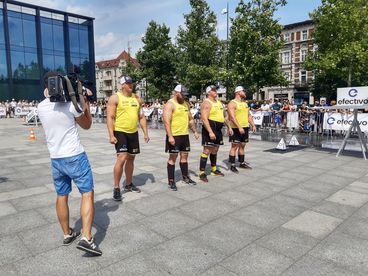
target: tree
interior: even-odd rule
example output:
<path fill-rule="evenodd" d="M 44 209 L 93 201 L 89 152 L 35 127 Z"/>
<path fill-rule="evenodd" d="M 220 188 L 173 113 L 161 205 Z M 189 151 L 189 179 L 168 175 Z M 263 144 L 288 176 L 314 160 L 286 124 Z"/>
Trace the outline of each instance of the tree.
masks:
<path fill-rule="evenodd" d="M 287 83 L 280 68 L 279 52 L 282 46 L 282 40 L 280 39 L 282 27 L 274 18 L 274 14 L 278 7 L 286 4 L 286 0 L 252 0 L 247 3 L 241 0 L 236 9 L 236 16 L 232 21 L 232 25 L 230 33 L 229 54 L 230 72 L 233 85 L 243 84 L 252 91 L 257 93 L 258 100 L 260 88 L 268 86 L 282 85 L 286 85 Z"/>
<path fill-rule="evenodd" d="M 217 19 L 213 11 L 210 11 L 208 4 L 203 0 L 190 0 L 190 4 L 192 9 L 189 14 L 184 15 L 185 23 L 185 27 L 180 26 L 178 31 L 177 40 L 177 45 L 179 52 L 179 61 L 177 65 L 178 78 L 187 86 L 193 95 L 199 96 L 205 87 L 217 80 L 218 76 L 219 66 L 221 62 L 220 42 L 216 34 Z"/>
<path fill-rule="evenodd" d="M 176 73 L 175 66 L 175 49 L 171 41 L 169 34 L 170 29 L 164 25 L 160 25 L 153 21 L 151 21 L 148 27 L 145 35 L 142 39 L 144 44 L 143 49 L 137 53 L 137 59 L 141 66 L 140 71 L 141 71 L 140 78 L 146 78 L 147 81 L 153 89 L 150 89 L 150 97 L 160 99 L 169 97 L 175 83 L 175 77 Z"/>
<path fill-rule="evenodd" d="M 315 42 L 318 47 L 314 53 L 310 53 L 305 64 L 306 69 L 315 71 L 314 92 L 325 96 L 333 97 L 337 86 L 353 86 L 368 85 L 368 77 L 366 73 L 368 65 L 368 4 L 366 0 L 353 0 L 349 1 L 341 0 L 322 0 L 322 4 L 310 15 L 316 26 L 314 37 Z M 330 80 L 326 84 L 326 80 Z"/>

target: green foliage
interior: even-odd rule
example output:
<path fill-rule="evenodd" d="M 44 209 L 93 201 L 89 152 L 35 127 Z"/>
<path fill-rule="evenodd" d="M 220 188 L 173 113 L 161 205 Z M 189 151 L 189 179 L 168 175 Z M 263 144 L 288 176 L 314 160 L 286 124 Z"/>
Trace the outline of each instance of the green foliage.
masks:
<path fill-rule="evenodd" d="M 185 21 L 185 27 L 180 26 L 178 32 L 177 40 L 178 54 L 179 59 L 177 65 L 178 78 L 182 82 L 190 89 L 191 94 L 199 96 L 205 87 L 218 79 L 218 67 L 221 63 L 221 50 L 223 48 L 216 34 L 217 19 L 213 11 L 210 11 L 209 7 L 206 1 L 202 0 L 190 0 L 190 4 L 192 9 L 189 14 L 184 15 Z"/>
<path fill-rule="evenodd" d="M 169 34 L 170 29 L 164 25 L 160 25 L 153 21 L 151 21 L 148 27 L 145 35 L 142 39 L 144 44 L 143 49 L 137 53 L 137 59 L 141 66 L 140 71 L 131 71 L 132 77 L 138 79 L 137 77 L 146 78 L 151 86 L 149 91 L 150 97 L 160 99 L 169 97 L 174 86 L 176 73 L 175 66 L 176 57 L 175 53 L 175 49 L 171 41 Z"/>
<path fill-rule="evenodd" d="M 236 16 L 232 21 L 232 25 L 230 34 L 229 55 L 231 85 L 243 84 L 249 89 L 254 92 L 258 92 L 260 88 L 268 86 L 281 85 L 288 84 L 280 69 L 279 52 L 283 44 L 280 38 L 282 27 L 274 18 L 274 14 L 278 7 L 286 4 L 285 0 L 252 0 L 247 3 L 241 0 L 236 9 Z"/>
<path fill-rule="evenodd" d="M 322 5 L 313 12 L 311 16 L 316 25 L 316 30 L 314 34 L 315 43 L 319 46 L 317 50 L 309 55 L 305 64 L 306 69 L 315 71 L 314 93 L 329 97 L 333 97 L 336 92 L 336 87 L 349 86 L 357 86 L 368 85 L 368 77 L 366 72 L 368 65 L 368 4 L 366 0 L 353 0 L 349 1 L 341 0 L 323 0 Z"/>

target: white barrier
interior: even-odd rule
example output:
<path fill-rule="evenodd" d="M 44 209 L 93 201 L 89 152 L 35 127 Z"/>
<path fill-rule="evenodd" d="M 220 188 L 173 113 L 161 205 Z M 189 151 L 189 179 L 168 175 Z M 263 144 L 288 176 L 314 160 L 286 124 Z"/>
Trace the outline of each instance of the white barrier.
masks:
<path fill-rule="evenodd" d="M 335 113 L 325 113 L 324 117 L 323 128 L 326 130 L 334 130 L 347 131 L 351 125 L 353 121 L 354 115 L 352 114 L 348 114 L 333 112 Z M 362 132 L 368 132 L 368 114 L 366 113 L 358 113 L 357 116 L 358 122 Z"/>
<path fill-rule="evenodd" d="M 256 112 L 250 111 L 251 115 L 252 115 L 253 119 L 255 125 L 262 125 L 264 115 L 262 111 L 258 111 Z"/>
<path fill-rule="evenodd" d="M 6 109 L 2 107 L 0 107 L 0 117 L 4 116 L 5 118 L 6 114 Z"/>
<path fill-rule="evenodd" d="M 290 128 L 298 128 L 299 126 L 299 112 L 287 112 L 287 127 Z"/>

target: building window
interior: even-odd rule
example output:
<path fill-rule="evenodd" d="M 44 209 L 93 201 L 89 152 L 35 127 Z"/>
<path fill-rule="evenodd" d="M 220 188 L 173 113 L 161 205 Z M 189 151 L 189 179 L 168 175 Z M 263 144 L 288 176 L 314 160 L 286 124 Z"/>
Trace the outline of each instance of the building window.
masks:
<path fill-rule="evenodd" d="M 285 33 L 284 36 L 284 40 L 285 42 L 289 42 L 290 40 L 290 33 Z"/>
<path fill-rule="evenodd" d="M 301 62 L 304 62 L 306 58 L 307 53 L 307 49 L 301 49 Z"/>
<path fill-rule="evenodd" d="M 285 71 L 284 74 L 285 78 L 287 81 L 291 81 L 291 75 L 289 71 Z"/>
<path fill-rule="evenodd" d="M 290 64 L 291 62 L 291 57 L 290 59 L 291 54 L 288 50 L 287 52 L 283 52 L 282 55 L 282 64 Z"/>
<path fill-rule="evenodd" d="M 302 40 L 307 40 L 308 38 L 308 30 L 303 30 L 302 33 Z"/>
<path fill-rule="evenodd" d="M 303 70 L 304 71 L 300 71 L 300 79 L 301 83 L 306 83 L 307 81 L 307 71 Z"/>

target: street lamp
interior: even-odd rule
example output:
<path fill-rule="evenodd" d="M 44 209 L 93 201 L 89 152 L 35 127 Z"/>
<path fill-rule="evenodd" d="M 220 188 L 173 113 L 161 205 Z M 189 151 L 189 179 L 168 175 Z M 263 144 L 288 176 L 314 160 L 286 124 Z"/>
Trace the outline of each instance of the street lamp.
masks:
<path fill-rule="evenodd" d="M 228 89 L 228 79 L 229 61 L 229 4 L 227 1 L 227 5 L 225 10 L 224 8 L 221 12 L 221 14 L 226 14 L 227 18 L 226 31 L 227 36 L 226 37 L 226 76 L 226 98 L 230 97 L 229 96 Z"/>

